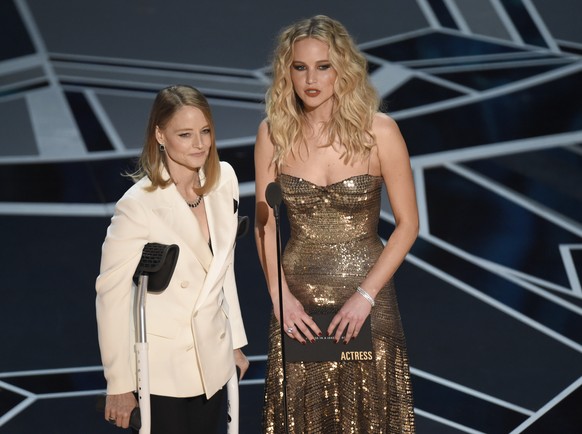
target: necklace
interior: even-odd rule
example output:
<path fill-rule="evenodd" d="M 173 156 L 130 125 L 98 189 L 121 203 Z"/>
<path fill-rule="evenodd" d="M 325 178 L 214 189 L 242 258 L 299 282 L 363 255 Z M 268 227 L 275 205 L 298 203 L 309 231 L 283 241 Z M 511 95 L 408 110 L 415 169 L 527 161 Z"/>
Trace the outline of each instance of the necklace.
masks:
<path fill-rule="evenodd" d="M 191 208 L 195 208 L 199 206 L 203 197 L 203 195 L 199 196 L 198 197 L 193 203 L 192 201 L 192 203 L 185 200 L 186 204 Z"/>

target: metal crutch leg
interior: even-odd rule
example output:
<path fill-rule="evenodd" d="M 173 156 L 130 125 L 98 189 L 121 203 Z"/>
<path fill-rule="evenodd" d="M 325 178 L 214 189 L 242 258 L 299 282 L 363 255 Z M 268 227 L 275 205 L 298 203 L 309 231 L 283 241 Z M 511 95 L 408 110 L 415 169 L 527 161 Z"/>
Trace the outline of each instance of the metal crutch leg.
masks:
<path fill-rule="evenodd" d="M 150 434 L 151 426 L 148 349 L 146 329 L 146 304 L 147 292 L 159 293 L 165 290 L 169 283 L 176 265 L 180 247 L 176 245 L 167 245 L 156 243 L 149 243 L 144 246 L 141 258 L 132 280 L 137 284 L 134 300 L 134 314 L 136 333 L 136 341 L 135 346 L 137 365 L 137 388 L 141 422 L 139 434 Z"/>
<path fill-rule="evenodd" d="M 239 395 L 238 372 L 235 366 L 235 371 L 234 373 L 227 383 L 227 422 L 227 434 L 239 434 Z M 247 234 L 250 225 L 248 216 L 238 216 L 238 224 L 236 238 L 237 240 Z"/>
<path fill-rule="evenodd" d="M 227 434 L 239 434 L 239 399 L 238 376 L 236 369 L 235 372 L 232 376 L 227 383 L 227 395 L 228 399 L 227 404 L 228 417 L 227 426 Z"/>

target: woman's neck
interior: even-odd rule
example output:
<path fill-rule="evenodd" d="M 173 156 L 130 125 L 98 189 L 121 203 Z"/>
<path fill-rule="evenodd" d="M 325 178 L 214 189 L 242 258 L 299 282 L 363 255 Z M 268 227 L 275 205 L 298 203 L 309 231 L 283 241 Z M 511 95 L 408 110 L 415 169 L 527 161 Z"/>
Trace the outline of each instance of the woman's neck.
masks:
<path fill-rule="evenodd" d="M 191 191 L 193 188 L 197 188 L 201 186 L 200 175 L 199 169 L 193 170 L 180 166 L 177 167 L 173 168 L 172 167 L 170 171 L 173 182 L 175 183 L 179 190 L 187 191 Z"/>
<path fill-rule="evenodd" d="M 327 123 L 331 119 L 332 113 L 332 105 L 326 105 L 321 106 L 314 109 L 310 110 L 304 112 L 304 116 L 308 125 L 311 125 L 314 129 L 318 125 Z"/>

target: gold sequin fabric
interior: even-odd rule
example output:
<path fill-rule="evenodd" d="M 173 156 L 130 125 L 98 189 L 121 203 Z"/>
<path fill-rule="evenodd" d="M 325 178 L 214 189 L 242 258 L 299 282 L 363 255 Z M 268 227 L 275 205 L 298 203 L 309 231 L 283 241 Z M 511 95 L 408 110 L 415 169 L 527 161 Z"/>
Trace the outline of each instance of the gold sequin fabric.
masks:
<path fill-rule="evenodd" d="M 279 178 L 291 231 L 283 256 L 283 266 L 287 282 L 291 291 L 309 313 L 336 312 L 354 292 L 382 251 L 383 245 L 377 233 L 383 178 L 369 175 L 358 175 L 325 187 L 318 186 L 306 180 L 282 173 Z M 373 361 L 322 362 L 286 363 L 288 422 L 289 434 L 367 434 L 415 433 L 411 385 L 406 346 L 392 280 L 379 293 L 371 315 L 372 335 L 375 357 Z M 279 324 L 273 317 L 270 324 L 269 341 L 269 355 L 265 386 L 265 401 L 263 417 L 264 433 L 285 434 Z"/>

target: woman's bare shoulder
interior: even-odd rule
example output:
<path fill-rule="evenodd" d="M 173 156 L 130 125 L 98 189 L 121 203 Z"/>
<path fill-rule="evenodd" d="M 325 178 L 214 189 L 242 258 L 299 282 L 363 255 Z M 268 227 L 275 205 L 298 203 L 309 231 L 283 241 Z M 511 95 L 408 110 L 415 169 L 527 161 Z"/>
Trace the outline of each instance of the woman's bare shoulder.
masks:
<path fill-rule="evenodd" d="M 392 132 L 399 132 L 398 126 L 396 122 L 393 118 L 386 114 L 381 112 L 375 114 L 372 125 L 372 129 L 374 134 L 384 134 Z"/>
<path fill-rule="evenodd" d="M 267 134 L 268 136 L 269 132 L 269 123 L 268 118 L 263 118 L 260 123 L 258 129 L 258 133 Z"/>
<path fill-rule="evenodd" d="M 380 158 L 387 153 L 400 152 L 406 149 L 406 145 L 404 139 L 396 122 L 393 118 L 383 113 L 378 113 L 374 118 L 372 130 L 375 138 Z"/>

